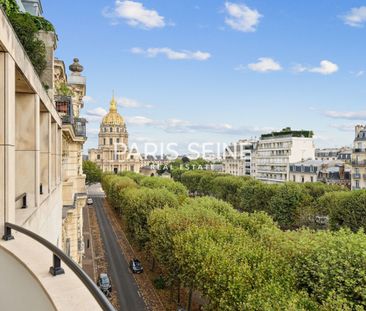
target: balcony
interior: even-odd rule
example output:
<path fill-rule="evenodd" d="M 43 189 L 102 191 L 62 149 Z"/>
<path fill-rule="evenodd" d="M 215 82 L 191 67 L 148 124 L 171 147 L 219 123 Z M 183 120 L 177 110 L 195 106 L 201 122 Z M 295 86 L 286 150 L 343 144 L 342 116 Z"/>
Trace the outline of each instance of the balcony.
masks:
<path fill-rule="evenodd" d="M 80 267 L 64 253 L 53 244 L 33 232 L 10 223 L 5 223 L 5 230 L 3 239 L 0 243 L 0 265 L 7 269 L 2 269 L 3 279 L 7 281 L 0 293 L 1 309 L 12 310 L 83 310 L 103 310 L 114 311 L 113 307 L 105 296 L 96 285 Z M 14 289 L 17 297 L 22 299 L 14 299 Z"/>
<path fill-rule="evenodd" d="M 353 151 L 353 153 L 365 153 L 366 151 L 366 149 L 364 148 L 354 148 Z"/>
<path fill-rule="evenodd" d="M 86 123 L 87 123 L 86 119 L 82 118 L 75 118 L 74 121 L 74 125 L 75 135 L 77 136 L 86 138 Z"/>
<path fill-rule="evenodd" d="M 361 179 L 361 174 L 355 173 L 357 174 L 352 174 L 352 178 L 355 179 Z"/>
<path fill-rule="evenodd" d="M 63 124 L 74 124 L 73 109 L 72 104 L 72 100 L 71 96 L 66 96 L 56 95 L 55 98 L 56 109 L 60 116 L 62 120 Z"/>
<path fill-rule="evenodd" d="M 356 161 L 358 160 L 354 160 L 350 163 L 352 163 L 352 166 L 358 166 L 362 167 L 366 166 L 366 160 L 362 160 Z"/>
<path fill-rule="evenodd" d="M 59 114 L 62 120 L 63 125 L 70 125 L 72 126 L 74 130 L 75 136 L 79 137 L 86 138 L 86 123 L 87 123 L 86 119 L 82 118 L 74 118 L 73 111 L 72 99 L 71 96 L 66 96 L 56 95 L 55 98 L 55 102 L 57 111 Z"/>

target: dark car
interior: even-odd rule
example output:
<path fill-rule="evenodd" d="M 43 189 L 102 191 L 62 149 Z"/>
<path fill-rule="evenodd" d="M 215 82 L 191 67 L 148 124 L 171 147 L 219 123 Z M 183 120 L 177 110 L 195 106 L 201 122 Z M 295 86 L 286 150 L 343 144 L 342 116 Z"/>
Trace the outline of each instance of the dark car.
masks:
<path fill-rule="evenodd" d="M 112 290 L 112 286 L 111 281 L 108 275 L 104 273 L 101 273 L 98 279 L 97 284 L 101 291 L 107 295 L 109 295 L 110 294 Z"/>
<path fill-rule="evenodd" d="M 130 261 L 130 268 L 133 273 L 141 273 L 143 272 L 143 268 L 140 261 L 138 259 L 134 259 Z"/>

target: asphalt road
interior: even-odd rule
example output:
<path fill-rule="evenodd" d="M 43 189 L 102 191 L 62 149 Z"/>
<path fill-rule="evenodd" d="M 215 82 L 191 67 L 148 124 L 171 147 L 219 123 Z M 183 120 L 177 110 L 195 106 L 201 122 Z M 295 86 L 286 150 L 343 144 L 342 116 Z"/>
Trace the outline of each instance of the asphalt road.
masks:
<path fill-rule="evenodd" d="M 118 297 L 121 311 L 143 311 L 147 310 L 144 301 L 140 295 L 134 278 L 129 269 L 129 265 L 124 256 L 118 242 L 109 219 L 103 207 L 104 199 L 104 194 L 102 193 L 99 185 L 93 185 L 88 190 L 89 196 L 93 198 L 93 205 L 95 209 L 100 229 L 101 235 L 104 245 L 109 268 L 109 274 L 112 280 L 112 287 L 116 290 Z"/>

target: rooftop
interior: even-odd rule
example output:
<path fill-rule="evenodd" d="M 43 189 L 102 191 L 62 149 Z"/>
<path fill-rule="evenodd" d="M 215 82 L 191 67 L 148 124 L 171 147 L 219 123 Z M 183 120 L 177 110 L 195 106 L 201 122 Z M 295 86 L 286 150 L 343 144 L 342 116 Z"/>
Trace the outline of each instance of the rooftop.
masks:
<path fill-rule="evenodd" d="M 277 132 L 273 132 L 268 134 L 262 134 L 261 136 L 261 140 L 266 139 L 276 138 L 285 137 L 295 137 L 312 138 L 314 135 L 313 131 L 307 130 L 293 130 L 289 127 L 287 127 L 282 130 Z"/>

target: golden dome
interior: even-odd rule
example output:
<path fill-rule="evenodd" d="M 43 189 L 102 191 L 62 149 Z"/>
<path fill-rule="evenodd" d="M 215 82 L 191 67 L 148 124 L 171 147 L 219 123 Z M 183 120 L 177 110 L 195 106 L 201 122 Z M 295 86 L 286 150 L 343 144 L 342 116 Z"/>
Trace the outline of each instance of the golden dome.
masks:
<path fill-rule="evenodd" d="M 117 103 L 115 100 L 114 95 L 112 99 L 110 102 L 110 106 L 109 113 L 103 117 L 102 124 L 103 125 L 110 125 L 123 126 L 124 124 L 124 120 L 122 116 L 118 113 L 117 108 Z"/>

